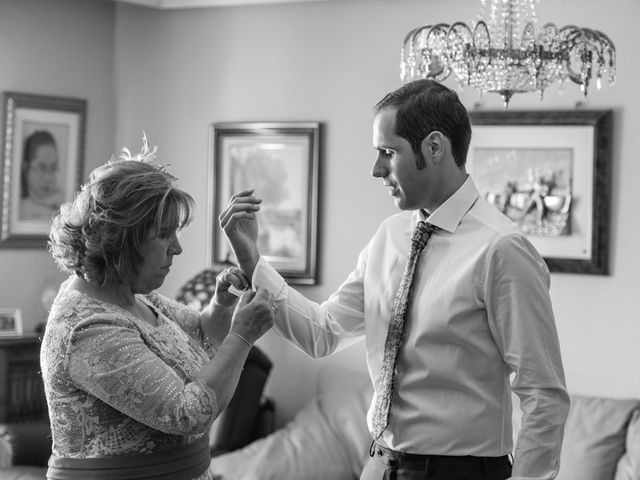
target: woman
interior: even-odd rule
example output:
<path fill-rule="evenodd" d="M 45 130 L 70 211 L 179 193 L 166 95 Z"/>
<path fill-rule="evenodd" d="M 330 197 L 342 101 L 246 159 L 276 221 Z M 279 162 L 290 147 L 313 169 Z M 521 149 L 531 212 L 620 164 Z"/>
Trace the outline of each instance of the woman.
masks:
<path fill-rule="evenodd" d="M 29 135 L 25 140 L 22 154 L 21 175 L 21 197 L 19 213 L 21 219 L 50 219 L 51 215 L 57 210 L 62 201 L 62 193 L 58 184 L 58 155 L 56 142 L 52 134 L 45 130 L 38 130 Z"/>
<path fill-rule="evenodd" d="M 163 283 L 175 256 L 182 252 L 177 233 L 190 221 L 194 199 L 174 186 L 175 179 L 162 167 L 151 164 L 157 150 L 149 151 L 145 137 L 142 152 L 133 159 L 126 148 L 118 159 L 96 169 L 72 203 L 63 204 L 53 220 L 49 248 L 59 266 L 72 274 L 61 286 L 50 313 L 42 345 L 41 363 L 52 429 L 53 445 L 47 478 L 59 480 L 87 478 L 98 479 L 211 479 L 207 432 L 214 419 L 225 408 L 234 391 L 251 344 L 273 325 L 272 297 L 264 290 L 246 293 L 238 301 L 228 288 L 246 289 L 247 281 L 236 268 L 227 269 L 218 276 L 215 294 L 208 306 L 200 313 L 153 292 Z"/>

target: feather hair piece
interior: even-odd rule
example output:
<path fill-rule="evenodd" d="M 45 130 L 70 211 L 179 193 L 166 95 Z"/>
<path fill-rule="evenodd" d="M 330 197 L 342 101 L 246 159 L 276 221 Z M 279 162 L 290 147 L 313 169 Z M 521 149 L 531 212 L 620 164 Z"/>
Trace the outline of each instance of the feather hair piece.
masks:
<path fill-rule="evenodd" d="M 140 152 L 136 155 L 132 155 L 129 149 L 125 147 L 122 148 L 118 158 L 120 160 L 138 161 L 145 162 L 152 162 L 156 160 L 157 153 L 158 147 L 154 145 L 153 150 L 149 150 L 148 140 L 147 139 L 146 134 L 143 130 L 143 144 Z"/>

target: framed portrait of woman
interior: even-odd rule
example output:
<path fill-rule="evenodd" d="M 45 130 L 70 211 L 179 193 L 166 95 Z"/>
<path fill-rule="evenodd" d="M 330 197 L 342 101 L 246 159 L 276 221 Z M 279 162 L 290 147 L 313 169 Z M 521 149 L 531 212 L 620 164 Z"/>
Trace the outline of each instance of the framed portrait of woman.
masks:
<path fill-rule="evenodd" d="M 1 164 L 2 180 L 0 187 L 0 247 L 11 247 L 39 248 L 46 245 L 52 216 L 62 203 L 70 201 L 81 182 L 83 162 L 86 115 L 86 101 L 82 99 L 39 95 L 13 92 L 3 92 L 3 144 Z"/>

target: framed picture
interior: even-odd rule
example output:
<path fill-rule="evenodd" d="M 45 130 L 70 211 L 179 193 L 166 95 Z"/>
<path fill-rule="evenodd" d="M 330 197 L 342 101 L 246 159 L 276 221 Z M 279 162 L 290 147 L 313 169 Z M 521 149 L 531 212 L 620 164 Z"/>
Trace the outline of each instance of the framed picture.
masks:
<path fill-rule="evenodd" d="M 3 117 L 2 182 L 0 186 L 0 247 L 42 247 L 46 245 L 52 215 L 62 203 L 72 199 L 81 182 L 84 152 L 86 105 L 86 100 L 9 92 L 3 92 L 4 113 Z"/>
<path fill-rule="evenodd" d="M 253 187 L 255 195 L 263 200 L 258 218 L 259 228 L 258 245 L 261 253 L 288 282 L 294 284 L 312 285 L 317 283 L 316 267 L 319 175 L 320 122 L 287 122 L 283 123 L 212 123 L 210 130 L 210 189 L 213 214 L 208 217 L 216 221 L 212 227 L 212 259 L 215 263 L 233 260 L 231 250 L 217 221 L 218 216 L 226 206 L 232 194 Z"/>
<path fill-rule="evenodd" d="M 22 322 L 21 310 L 17 308 L 0 308 L 0 337 L 13 337 L 22 335 L 23 331 Z"/>
<path fill-rule="evenodd" d="M 609 226 L 608 222 L 610 203 L 612 114 L 611 110 L 597 111 L 500 111 L 470 112 L 473 132 L 468 158 L 468 170 L 475 181 L 481 194 L 520 226 L 544 258 L 552 272 L 608 274 Z"/>

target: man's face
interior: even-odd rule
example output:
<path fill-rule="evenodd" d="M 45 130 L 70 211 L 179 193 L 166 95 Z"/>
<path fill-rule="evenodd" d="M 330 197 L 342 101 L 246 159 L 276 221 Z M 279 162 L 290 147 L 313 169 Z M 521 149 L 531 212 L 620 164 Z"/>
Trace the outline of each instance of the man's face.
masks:
<path fill-rule="evenodd" d="M 372 176 L 383 179 L 384 185 L 389 188 L 389 193 L 394 199 L 396 206 L 402 210 L 413 210 L 421 208 L 428 208 L 429 193 L 431 180 L 427 174 L 429 169 L 428 162 L 420 162 L 425 167 L 418 169 L 418 159 L 413 151 L 409 142 L 396 134 L 396 108 L 384 108 L 376 114 L 373 124 L 373 145 L 377 153 L 377 157 L 372 169 Z"/>

